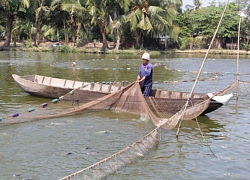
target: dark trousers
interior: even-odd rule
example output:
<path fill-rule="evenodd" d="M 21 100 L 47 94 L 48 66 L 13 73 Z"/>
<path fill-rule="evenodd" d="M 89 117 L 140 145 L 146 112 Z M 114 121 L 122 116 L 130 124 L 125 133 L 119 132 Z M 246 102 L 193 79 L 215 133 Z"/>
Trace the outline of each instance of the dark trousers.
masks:
<path fill-rule="evenodd" d="M 141 90 L 144 96 L 147 97 L 149 96 L 152 88 L 152 85 L 148 86 L 145 86 L 141 87 Z"/>

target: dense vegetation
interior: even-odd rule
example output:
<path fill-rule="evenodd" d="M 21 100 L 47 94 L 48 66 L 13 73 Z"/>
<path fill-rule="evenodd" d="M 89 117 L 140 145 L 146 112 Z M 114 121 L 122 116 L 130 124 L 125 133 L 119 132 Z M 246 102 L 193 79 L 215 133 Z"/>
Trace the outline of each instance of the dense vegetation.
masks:
<path fill-rule="evenodd" d="M 187 6 L 185 10 L 181 9 L 183 0 L 82 0 L 0 0 L 0 27 L 1 39 L 4 40 L 4 46 L 10 46 L 11 41 L 15 47 L 16 42 L 22 41 L 31 46 L 38 46 L 43 41 L 63 42 L 67 45 L 70 41 L 74 46 L 82 46 L 90 42 L 102 42 L 104 48 L 110 47 L 112 44 L 114 49 L 127 48 L 133 47 L 140 48 L 144 47 L 158 49 L 170 48 L 191 49 L 199 49 L 206 48 L 212 37 L 221 15 L 225 4 L 216 5 L 213 0 L 208 7 L 201 7 L 200 0 L 194 0 L 194 6 Z M 230 3 L 213 48 L 228 48 L 227 44 L 233 44 L 237 42 L 239 15 L 240 10 L 244 12 L 241 28 L 241 48 L 248 49 L 250 44 L 250 5 L 248 0 L 238 0 Z"/>

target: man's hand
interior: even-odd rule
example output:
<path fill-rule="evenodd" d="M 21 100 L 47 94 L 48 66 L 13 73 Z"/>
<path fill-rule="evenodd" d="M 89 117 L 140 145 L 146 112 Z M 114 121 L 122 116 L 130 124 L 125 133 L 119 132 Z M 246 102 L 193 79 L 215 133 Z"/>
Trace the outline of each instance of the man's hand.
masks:
<path fill-rule="evenodd" d="M 138 81 L 141 82 L 145 80 L 147 78 L 145 76 Z"/>
<path fill-rule="evenodd" d="M 139 83 L 140 81 L 140 76 L 137 76 L 137 78 L 136 82 Z"/>

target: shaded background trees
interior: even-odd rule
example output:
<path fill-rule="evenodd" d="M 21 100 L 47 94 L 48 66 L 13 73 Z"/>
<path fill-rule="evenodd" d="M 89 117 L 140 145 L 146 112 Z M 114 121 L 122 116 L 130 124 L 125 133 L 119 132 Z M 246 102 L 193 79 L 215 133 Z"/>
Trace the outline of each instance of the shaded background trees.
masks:
<path fill-rule="evenodd" d="M 194 0 L 194 5 L 187 6 L 186 10 L 181 10 L 182 0 L 102 0 L 33 0 L 0 0 L 0 30 L 1 36 L 5 41 L 4 45 L 9 46 L 11 42 L 15 45 L 17 41 L 26 40 L 33 41 L 34 45 L 39 46 L 40 41 L 58 41 L 75 46 L 81 46 L 91 42 L 102 42 L 103 48 L 116 48 L 114 49 L 135 47 L 138 48 L 168 48 L 197 49 L 206 48 L 215 30 L 224 7 L 220 2 L 217 6 L 213 0 L 208 7 L 202 7 L 201 0 Z M 216 38 L 213 48 L 226 48 L 226 43 L 236 43 L 237 31 L 239 19 L 239 11 L 245 12 L 242 20 L 241 43 L 242 48 L 248 48 L 250 39 L 250 12 L 250 6 L 247 0 L 234 0 L 229 6 L 221 27 Z M 112 47 L 110 42 L 113 42 Z"/>
<path fill-rule="evenodd" d="M 196 49 L 207 48 L 210 41 L 214 33 L 222 13 L 224 8 L 225 4 L 219 4 L 218 6 L 212 1 L 208 7 L 202 7 L 198 9 L 189 9 L 185 12 L 181 13 L 177 16 L 177 22 L 181 29 L 180 36 L 180 43 L 181 43 L 180 47 L 183 49 Z M 237 42 L 238 29 L 238 25 L 240 18 L 240 11 L 243 11 L 245 16 L 247 13 L 246 6 L 239 6 L 239 3 L 235 2 L 231 2 L 228 7 L 225 15 L 216 37 L 215 43 L 213 44 L 213 48 L 217 49 L 228 48 L 226 44 L 236 44 Z M 241 29 L 241 41 L 242 39 L 241 45 L 243 46 L 249 35 L 247 30 L 249 26 L 250 22 L 250 18 L 246 16 L 247 17 L 243 17 L 243 25 Z M 248 9 L 250 5 L 248 2 Z"/>

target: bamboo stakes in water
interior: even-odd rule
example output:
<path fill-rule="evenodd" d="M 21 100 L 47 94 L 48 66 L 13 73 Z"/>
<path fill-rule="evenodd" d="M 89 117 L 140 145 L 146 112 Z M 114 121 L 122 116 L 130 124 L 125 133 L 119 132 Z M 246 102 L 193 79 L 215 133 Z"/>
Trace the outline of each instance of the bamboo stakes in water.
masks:
<path fill-rule="evenodd" d="M 193 93 L 199 79 L 204 66 L 208 55 L 213 43 L 218 31 L 220 26 L 222 22 L 222 20 L 224 16 L 230 0 L 228 0 L 225 6 L 224 10 L 222 14 L 219 22 L 216 29 L 213 37 L 210 43 L 209 48 L 208 48 L 205 56 L 200 69 L 198 73 L 195 81 L 193 86 L 186 103 L 184 107 L 184 110 L 183 115 L 184 115 L 188 105 L 188 103 L 190 100 L 191 96 Z M 176 137 L 178 138 L 181 128 L 183 120 L 183 117 L 180 122 L 176 133 Z"/>
<path fill-rule="evenodd" d="M 238 43 L 237 47 L 238 45 L 237 50 L 238 48 L 237 55 L 237 62 L 236 77 L 236 108 L 238 107 L 238 103 L 239 89 L 239 62 L 240 46 L 240 36 L 241 22 L 241 18 L 242 20 L 241 16 L 239 20 L 238 31 Z"/>

